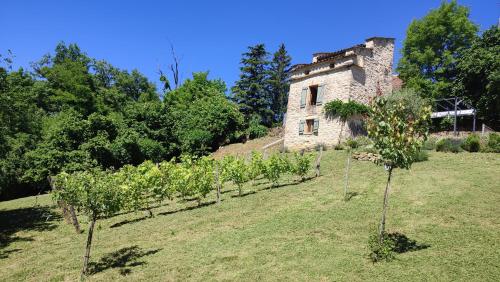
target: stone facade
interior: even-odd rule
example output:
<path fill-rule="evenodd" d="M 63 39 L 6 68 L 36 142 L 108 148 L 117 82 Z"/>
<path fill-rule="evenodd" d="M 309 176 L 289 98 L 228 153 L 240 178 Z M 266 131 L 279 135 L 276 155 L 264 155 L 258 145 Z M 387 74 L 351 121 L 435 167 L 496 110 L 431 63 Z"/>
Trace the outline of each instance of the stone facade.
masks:
<path fill-rule="evenodd" d="M 394 39 L 390 38 L 372 37 L 363 44 L 335 52 L 327 53 L 317 53 L 313 55 L 313 60 L 311 64 L 301 64 L 293 66 L 290 73 L 291 82 L 288 100 L 288 105 L 285 124 L 284 146 L 289 149 L 294 150 L 313 147 L 319 144 L 330 146 L 336 145 L 339 141 L 339 137 L 342 129 L 342 140 L 354 134 L 348 125 L 342 127 L 342 122 L 337 119 L 326 118 L 322 108 L 327 102 L 337 99 L 345 101 L 352 100 L 367 104 L 379 91 L 383 93 L 390 93 L 392 89 L 392 70 L 394 46 Z"/>

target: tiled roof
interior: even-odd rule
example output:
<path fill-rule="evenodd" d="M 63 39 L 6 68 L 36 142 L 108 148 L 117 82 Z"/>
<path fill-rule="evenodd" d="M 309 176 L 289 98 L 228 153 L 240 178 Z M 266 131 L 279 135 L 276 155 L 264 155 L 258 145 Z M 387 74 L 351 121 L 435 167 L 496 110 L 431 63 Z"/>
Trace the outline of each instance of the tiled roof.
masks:
<path fill-rule="evenodd" d="M 359 44 L 357 45 L 343 49 L 332 52 L 317 52 L 313 54 L 313 57 L 316 57 L 316 62 L 308 64 L 297 64 L 292 66 L 289 71 L 295 71 L 304 67 L 310 66 L 334 59 L 335 59 L 339 57 L 343 57 L 347 51 L 349 51 L 353 50 L 357 48 L 366 48 L 365 44 Z"/>

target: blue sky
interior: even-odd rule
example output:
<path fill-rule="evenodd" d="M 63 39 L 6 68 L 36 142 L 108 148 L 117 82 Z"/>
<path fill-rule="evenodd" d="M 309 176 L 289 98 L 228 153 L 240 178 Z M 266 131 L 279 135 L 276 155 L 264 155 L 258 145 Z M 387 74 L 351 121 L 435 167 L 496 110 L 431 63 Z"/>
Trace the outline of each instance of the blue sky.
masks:
<path fill-rule="evenodd" d="M 249 45 L 264 43 L 269 51 L 275 51 L 281 42 L 285 43 L 294 63 L 309 62 L 313 52 L 332 51 L 363 42 L 365 38 L 373 36 L 396 37 L 395 63 L 399 57 L 399 51 L 408 25 L 412 19 L 422 18 L 429 10 L 439 6 L 440 0 L 341 1 L 259 1 L 116 1 L 11 1 L 3 2 L 0 8 L 0 53 L 5 54 L 8 48 L 15 54 L 15 66 L 29 67 L 30 62 L 38 60 L 43 55 L 53 51 L 58 42 L 77 43 L 89 56 L 99 59 L 104 59 L 118 67 L 129 70 L 136 68 L 158 84 L 158 67 L 165 69 L 171 62 L 169 43 L 173 44 L 181 60 L 180 70 L 182 79 L 190 77 L 192 72 L 209 70 L 211 78 L 222 78 L 230 87 L 238 77 L 241 55 Z M 463 0 L 458 2 L 470 8 L 471 18 L 483 30 L 498 23 L 500 12 L 500 0 Z"/>

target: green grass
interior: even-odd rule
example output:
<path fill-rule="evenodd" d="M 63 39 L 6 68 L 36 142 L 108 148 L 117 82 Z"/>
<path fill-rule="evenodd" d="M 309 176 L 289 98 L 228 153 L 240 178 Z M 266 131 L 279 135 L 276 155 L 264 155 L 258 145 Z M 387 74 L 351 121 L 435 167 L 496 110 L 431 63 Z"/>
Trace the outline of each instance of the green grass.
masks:
<path fill-rule="evenodd" d="M 349 201 L 343 202 L 343 176 L 346 152 L 329 150 L 325 152 L 322 164 L 322 176 L 302 183 L 267 189 L 267 182 L 257 186 L 245 185 L 245 192 L 256 191 L 243 197 L 233 197 L 238 191 L 232 190 L 223 194 L 223 203 L 219 206 L 213 204 L 191 209 L 197 202 L 179 203 L 167 203 L 154 210 L 155 218 L 145 218 L 145 213 L 129 213 L 98 221 L 91 257 L 98 270 L 87 279 L 94 281 L 125 280 L 159 281 L 188 280 L 237 280 L 366 281 L 434 280 L 445 281 L 498 281 L 500 274 L 500 154 L 431 153 L 428 161 L 414 164 L 411 171 L 396 170 L 394 177 L 389 204 L 387 228 L 392 232 L 400 232 L 428 248 L 399 254 L 394 261 L 373 264 L 369 261 L 367 243 L 369 233 L 379 220 L 386 174 L 382 168 L 368 162 L 353 161 L 351 169 L 350 191 L 358 194 Z M 0 281 L 78 280 L 86 234 L 75 235 L 72 227 L 61 221 L 49 195 L 0 202 Z M 85 217 L 79 217 L 83 227 L 87 227 Z M 285 183 L 294 183 L 291 176 Z M 211 194 L 206 203 L 214 200 Z"/>

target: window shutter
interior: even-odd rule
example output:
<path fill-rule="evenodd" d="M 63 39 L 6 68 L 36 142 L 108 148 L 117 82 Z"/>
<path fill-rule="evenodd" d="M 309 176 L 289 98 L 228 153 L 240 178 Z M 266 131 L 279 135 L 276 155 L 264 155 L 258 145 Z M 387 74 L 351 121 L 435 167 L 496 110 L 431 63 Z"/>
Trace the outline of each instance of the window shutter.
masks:
<path fill-rule="evenodd" d="M 304 131 L 305 122 L 304 120 L 300 120 L 299 125 L 299 135 L 303 135 Z"/>
<path fill-rule="evenodd" d="M 307 90 L 308 90 L 307 88 L 303 88 L 301 93 L 300 108 L 304 108 L 306 104 Z"/>
<path fill-rule="evenodd" d="M 317 117 L 315 120 L 314 118 L 314 122 L 313 133 L 316 135 L 318 135 L 319 121 L 319 120 Z"/>
<path fill-rule="evenodd" d="M 316 105 L 322 105 L 323 98 L 324 94 L 325 87 L 324 83 L 322 86 L 321 84 L 318 88 L 317 96 Z"/>

